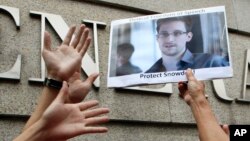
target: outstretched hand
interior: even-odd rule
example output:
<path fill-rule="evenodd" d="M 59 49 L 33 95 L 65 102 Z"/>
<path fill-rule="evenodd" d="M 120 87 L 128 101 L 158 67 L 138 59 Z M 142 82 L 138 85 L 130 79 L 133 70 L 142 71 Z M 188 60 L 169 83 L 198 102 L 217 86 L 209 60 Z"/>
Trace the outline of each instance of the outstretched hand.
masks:
<path fill-rule="evenodd" d="M 53 78 L 60 81 L 64 80 L 66 81 L 76 72 L 80 72 L 82 58 L 86 51 L 89 46 L 91 39 L 92 38 L 88 37 L 89 31 L 85 26 L 86 25 L 81 25 L 76 34 L 73 40 L 72 37 L 76 29 L 76 26 L 71 26 L 62 44 L 55 49 L 51 49 L 51 38 L 49 33 L 45 31 L 44 43 L 44 47 L 42 53 L 47 69 L 48 73 L 48 77 Z"/>
<path fill-rule="evenodd" d="M 186 74 L 188 82 L 189 83 L 179 82 L 178 84 L 178 88 L 180 93 L 180 97 L 181 97 L 185 100 L 188 105 L 190 105 L 192 102 L 206 99 L 204 89 L 205 91 L 205 86 L 204 82 L 200 81 L 197 80 L 194 76 L 191 69 L 187 69 Z"/>
<path fill-rule="evenodd" d="M 105 114 L 109 112 L 109 108 L 93 108 L 98 105 L 98 101 L 94 100 L 89 101 L 75 104 L 65 104 L 66 100 L 68 96 L 68 87 L 65 81 L 62 88 L 59 93 L 57 97 L 47 109 L 44 113 L 39 121 L 43 127 L 42 130 L 45 131 L 46 137 L 48 137 L 47 140 L 65 140 L 74 137 L 78 135 L 89 133 L 100 133 L 107 132 L 108 129 L 105 127 L 95 126 L 98 124 L 104 123 L 108 121 L 108 117 L 104 116 L 100 116 L 100 115 Z"/>
<path fill-rule="evenodd" d="M 82 101 L 86 96 L 89 92 L 93 83 L 99 75 L 98 74 L 98 73 L 91 74 L 85 81 L 82 81 L 80 78 L 80 74 L 79 72 L 75 72 L 69 79 L 69 83 L 68 81 L 69 87 L 69 94 L 67 102 L 70 103 L 78 103 Z"/>

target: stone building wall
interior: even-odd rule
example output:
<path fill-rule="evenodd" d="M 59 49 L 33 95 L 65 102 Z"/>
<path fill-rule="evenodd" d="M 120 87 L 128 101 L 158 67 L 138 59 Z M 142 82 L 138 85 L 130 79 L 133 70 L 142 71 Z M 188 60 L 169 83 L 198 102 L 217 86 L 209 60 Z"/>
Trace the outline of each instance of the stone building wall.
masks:
<path fill-rule="evenodd" d="M 202 0 L 198 1 L 194 0 L 128 0 L 124 1 L 118 0 L 52 0 L 0 0 L 0 141 L 7 141 L 11 140 L 18 135 L 36 105 L 37 100 L 43 87 L 41 83 L 28 82 L 30 78 L 41 78 L 41 29 L 42 25 L 41 20 L 41 16 L 34 16 L 33 11 L 57 15 L 60 15 L 67 25 L 78 24 L 82 23 L 82 20 L 92 20 L 106 23 L 105 29 L 98 29 L 98 36 L 100 80 L 100 89 L 92 89 L 87 99 L 95 99 L 99 100 L 101 105 L 110 108 L 111 112 L 109 115 L 111 121 L 105 125 L 109 128 L 109 132 L 104 134 L 80 136 L 71 140 L 108 141 L 167 141 L 180 140 L 191 141 L 198 140 L 198 135 L 194 119 L 188 106 L 178 96 L 177 84 L 168 85 L 172 91 L 163 93 L 153 92 L 147 92 L 138 90 L 114 89 L 107 88 L 107 77 L 110 24 L 112 20 L 128 18 L 152 14 L 170 12 L 215 6 L 225 5 L 227 20 L 229 31 L 229 38 L 234 74 L 233 78 L 215 81 L 206 81 L 206 91 L 213 110 L 220 123 L 233 124 L 250 124 L 250 115 L 249 108 L 250 94 L 243 80 L 249 78 L 248 73 L 246 60 L 247 56 L 246 52 L 250 47 L 250 20 L 248 12 L 250 4 L 249 0 L 222 0 L 212 1 Z M 1 79 L 1 74 L 11 69 L 15 62 L 18 55 L 21 55 L 21 63 L 20 80 Z M 1 6 L 6 6 L 19 9 L 20 17 L 20 26 L 18 29 L 13 19 Z M 52 34 L 53 46 L 57 46 L 61 40 L 53 28 L 47 20 L 45 28 Z M 88 51 L 89 57 L 94 58 L 93 41 Z M 245 95 L 243 95 L 243 89 L 247 89 Z M 165 85 L 157 85 L 158 89 Z M 226 94 L 225 97 L 221 97 L 221 93 Z M 83 80 L 86 76 L 83 72 Z M 93 37 L 93 31 L 91 33 Z"/>

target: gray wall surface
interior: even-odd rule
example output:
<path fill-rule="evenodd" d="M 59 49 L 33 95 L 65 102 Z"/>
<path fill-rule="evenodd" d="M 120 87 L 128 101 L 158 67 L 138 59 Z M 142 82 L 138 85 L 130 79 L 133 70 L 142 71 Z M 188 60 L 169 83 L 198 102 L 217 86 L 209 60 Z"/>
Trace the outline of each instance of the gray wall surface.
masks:
<path fill-rule="evenodd" d="M 30 11 L 38 11 L 62 16 L 62 17 L 68 25 L 79 24 L 85 19 L 103 22 L 107 24 L 106 29 L 98 29 L 98 38 L 100 65 L 100 74 L 101 84 L 98 90 L 92 89 L 87 99 L 96 99 L 100 101 L 101 106 L 110 108 L 111 113 L 109 115 L 111 121 L 105 125 L 110 129 L 107 134 L 90 135 L 80 136 L 71 140 L 108 141 L 170 141 L 179 140 L 191 141 L 198 140 L 198 135 L 194 119 L 189 108 L 179 97 L 176 83 L 172 85 L 173 91 L 172 95 L 148 92 L 127 90 L 118 90 L 107 88 L 107 80 L 109 41 L 110 23 L 114 20 L 134 17 L 157 13 L 171 12 L 190 9 L 225 5 L 226 9 L 228 27 L 230 28 L 229 37 L 234 74 L 233 78 L 223 79 L 227 96 L 232 98 L 233 102 L 227 102 L 216 97 L 212 81 L 206 81 L 206 92 L 209 97 L 208 99 L 218 120 L 222 124 L 250 124 L 249 102 L 236 102 L 234 99 L 242 97 L 242 92 L 244 87 L 243 83 L 246 57 L 246 50 L 250 48 L 250 20 L 248 12 L 249 11 L 250 1 L 246 0 L 222 0 L 212 1 L 202 0 L 198 1 L 194 0 L 160 0 L 156 1 L 152 0 L 128 0 L 124 1 L 118 0 L 88 0 L 84 1 L 74 0 L 4 0 L 0 0 L 0 6 L 6 6 L 18 8 L 20 12 L 21 29 L 17 29 L 11 16 L 0 10 L 0 73 L 4 72 L 10 69 L 15 62 L 18 54 L 22 55 L 21 77 L 20 81 L 4 80 L 0 79 L 0 141 L 10 141 L 19 134 L 27 119 L 34 109 L 43 86 L 39 84 L 28 83 L 28 79 L 32 77 L 39 77 L 41 72 L 40 60 L 41 34 L 41 17 L 30 16 Z M 61 41 L 57 34 L 50 25 L 46 22 L 46 28 L 52 35 L 52 42 L 53 46 L 57 46 Z M 94 48 L 92 43 L 88 51 L 89 55 L 94 58 Z M 250 94 L 247 90 L 246 96 L 246 100 L 250 100 Z M 83 72 L 83 80 L 87 77 Z"/>

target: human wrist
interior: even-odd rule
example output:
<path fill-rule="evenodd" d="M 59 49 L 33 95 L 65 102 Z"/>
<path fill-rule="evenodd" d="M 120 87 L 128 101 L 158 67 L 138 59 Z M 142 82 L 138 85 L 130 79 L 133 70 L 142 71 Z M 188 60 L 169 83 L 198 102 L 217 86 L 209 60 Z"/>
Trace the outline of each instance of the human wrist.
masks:
<path fill-rule="evenodd" d="M 13 140 L 14 141 L 45 141 L 47 140 L 43 137 L 46 137 L 42 135 L 44 135 L 43 130 L 43 126 L 39 123 L 41 122 L 37 122 L 35 123 L 22 133 L 18 137 Z"/>
<path fill-rule="evenodd" d="M 62 88 L 63 82 L 62 81 L 58 81 L 54 79 L 50 78 L 48 78 L 46 77 L 44 81 L 44 86 L 46 86 L 50 88 L 53 88 L 59 90 Z"/>
<path fill-rule="evenodd" d="M 47 141 L 49 139 L 48 135 L 47 131 L 48 132 L 46 128 L 46 123 L 41 119 L 40 119 L 32 126 L 34 126 L 33 129 L 30 129 L 34 131 L 35 137 L 34 136 L 35 141 Z"/>
<path fill-rule="evenodd" d="M 34 129 L 34 134 L 36 135 L 35 138 L 35 140 L 45 141 L 47 139 L 43 138 L 46 137 L 43 135 L 45 135 L 44 131 L 43 126 L 39 121 L 39 119 L 34 125 L 33 131 Z"/>
<path fill-rule="evenodd" d="M 53 130 L 53 126 L 51 126 L 51 124 L 44 116 L 44 115 L 36 122 L 39 130 L 39 137 L 41 137 L 38 141 L 62 141 L 64 140 L 57 137 L 52 133 L 54 133 Z"/>
<path fill-rule="evenodd" d="M 61 75 L 59 75 L 59 74 L 55 72 L 56 73 L 50 72 L 48 72 L 47 77 L 48 78 L 59 81 L 61 81 L 61 82 L 65 80 L 65 78 Z"/>

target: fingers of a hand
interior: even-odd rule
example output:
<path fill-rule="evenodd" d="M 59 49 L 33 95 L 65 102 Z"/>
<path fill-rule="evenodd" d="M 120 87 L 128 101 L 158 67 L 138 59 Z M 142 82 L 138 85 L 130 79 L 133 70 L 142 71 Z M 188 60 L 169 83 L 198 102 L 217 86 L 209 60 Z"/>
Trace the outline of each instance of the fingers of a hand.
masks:
<path fill-rule="evenodd" d="M 222 128 L 224 132 L 225 132 L 228 136 L 230 132 L 229 127 L 228 125 L 222 125 Z"/>
<path fill-rule="evenodd" d="M 105 123 L 109 121 L 109 118 L 107 116 L 103 116 L 101 117 L 94 117 L 85 119 L 85 122 L 87 126 L 90 125 L 95 125 Z"/>
<path fill-rule="evenodd" d="M 109 109 L 107 108 L 96 108 L 98 109 L 93 109 L 85 111 L 84 114 L 85 118 L 88 118 L 100 115 L 104 114 L 109 113 Z"/>
<path fill-rule="evenodd" d="M 91 86 L 93 83 L 99 75 L 98 73 L 94 73 L 90 75 L 85 82 L 86 83 L 90 84 Z"/>
<path fill-rule="evenodd" d="M 91 38 L 90 37 L 88 38 L 87 39 L 82 49 L 83 50 L 80 50 L 81 57 L 82 55 L 83 57 L 86 52 L 91 42 Z"/>
<path fill-rule="evenodd" d="M 81 35 L 81 38 L 79 42 L 76 47 L 76 49 L 80 52 L 84 46 L 84 43 L 85 45 L 89 34 L 89 29 L 87 28 L 86 27 Z"/>
<path fill-rule="evenodd" d="M 92 101 L 88 101 L 80 103 L 78 105 L 81 111 L 83 111 L 90 108 L 98 105 L 98 101 L 96 100 L 90 100 Z"/>
<path fill-rule="evenodd" d="M 104 127 L 84 127 L 84 131 L 82 132 L 87 133 L 104 133 L 108 131 L 108 128 Z"/>
<path fill-rule="evenodd" d="M 69 131 L 71 132 L 69 136 L 73 137 L 78 136 L 83 134 L 94 133 L 103 133 L 108 131 L 108 128 L 104 127 L 97 127 L 99 126 L 93 127 L 86 127 L 85 124 L 81 123 L 82 124 L 79 124 L 72 126 L 72 130 Z"/>
<path fill-rule="evenodd" d="M 187 69 L 186 74 L 188 82 L 189 81 L 195 81 L 196 79 L 193 74 L 191 69 L 189 69 L 191 68 Z"/>
<path fill-rule="evenodd" d="M 68 85 L 66 81 L 63 81 L 63 85 L 59 92 L 58 96 L 57 96 L 56 100 L 61 103 L 64 103 L 67 97 L 68 91 Z"/>
<path fill-rule="evenodd" d="M 80 40 L 82 34 L 85 28 L 85 25 L 83 24 L 81 25 L 80 26 L 77 32 L 73 41 L 71 45 L 72 46 L 75 48 Z"/>
<path fill-rule="evenodd" d="M 65 38 L 64 39 L 62 44 L 67 45 L 69 45 L 73 34 L 76 28 L 76 26 L 71 26 Z"/>
<path fill-rule="evenodd" d="M 196 97 L 201 95 L 200 94 L 204 95 L 205 94 L 204 91 L 205 86 L 204 82 L 200 81 L 190 81 L 188 84 L 188 89 L 192 95 L 192 97 Z"/>
<path fill-rule="evenodd" d="M 50 35 L 46 30 L 44 33 L 44 49 L 47 50 L 51 51 L 51 39 Z"/>
<path fill-rule="evenodd" d="M 190 95 L 188 94 L 184 94 L 183 97 L 183 99 L 189 106 L 193 101 Z"/>
<path fill-rule="evenodd" d="M 185 100 L 185 98 L 187 94 L 185 93 L 179 93 L 179 96 L 183 99 Z"/>
<path fill-rule="evenodd" d="M 184 94 L 187 90 L 187 84 L 183 82 L 179 82 L 178 85 L 178 87 L 180 94 Z"/>

